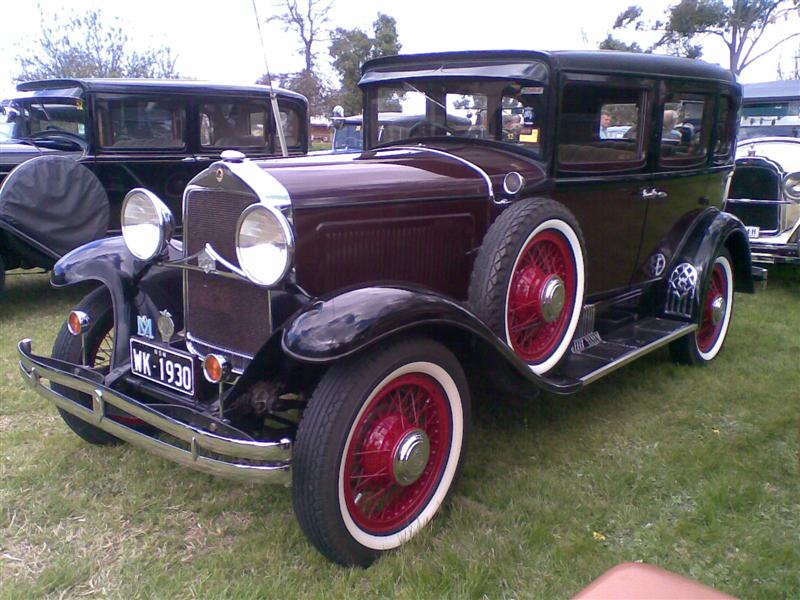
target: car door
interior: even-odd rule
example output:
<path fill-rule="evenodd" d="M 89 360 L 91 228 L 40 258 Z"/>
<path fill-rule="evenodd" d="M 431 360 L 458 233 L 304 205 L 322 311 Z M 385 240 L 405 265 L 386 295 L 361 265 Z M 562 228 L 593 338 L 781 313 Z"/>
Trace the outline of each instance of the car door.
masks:
<path fill-rule="evenodd" d="M 640 283 L 660 278 L 684 236 L 700 213 L 707 209 L 711 202 L 709 190 L 718 188 L 725 176 L 724 169 L 709 168 L 710 145 L 716 100 L 713 86 L 705 83 L 682 83 L 666 81 L 660 84 L 659 102 L 656 108 L 656 131 L 652 141 L 652 150 L 655 158 L 652 185 L 642 191 L 642 202 L 647 208 L 647 216 L 642 238 L 642 247 L 639 263 L 633 278 L 633 283 Z M 721 195 L 716 194 L 717 202 Z"/>
<path fill-rule="evenodd" d="M 182 194 L 186 184 L 196 172 L 188 139 L 187 117 L 188 113 L 188 96 L 148 93 L 142 94 L 125 94 L 107 93 L 95 95 L 93 106 L 95 122 L 94 134 L 96 153 L 91 167 L 107 191 L 111 207 L 111 231 L 119 230 L 120 208 L 125 195 L 134 187 L 144 187 L 157 194 L 172 211 L 180 222 Z"/>
<path fill-rule="evenodd" d="M 641 188 L 648 186 L 652 175 L 647 158 L 647 143 L 651 129 L 650 108 L 654 100 L 654 81 L 646 78 L 577 74 L 562 75 L 555 164 L 556 184 L 555 197 L 569 208 L 578 218 L 586 243 L 589 279 L 587 283 L 587 297 L 601 297 L 627 288 L 638 260 L 642 230 L 646 214 L 646 205 L 641 198 Z"/>

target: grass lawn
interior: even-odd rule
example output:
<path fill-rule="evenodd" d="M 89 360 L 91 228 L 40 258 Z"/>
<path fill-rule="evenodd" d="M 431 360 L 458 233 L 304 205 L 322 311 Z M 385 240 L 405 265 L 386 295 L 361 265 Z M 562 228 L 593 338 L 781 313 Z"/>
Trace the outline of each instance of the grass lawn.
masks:
<path fill-rule="evenodd" d="M 0 301 L 0 598 L 64 597 L 253 598 L 568 598 L 611 566 L 624 561 L 645 561 L 696 579 L 740 598 L 800 598 L 800 486 L 798 482 L 798 419 L 800 400 L 800 282 L 787 270 L 756 296 L 737 295 L 734 322 L 723 354 L 707 369 L 673 366 L 665 348 L 607 377 L 573 398 L 546 396 L 528 403 L 485 395 L 477 397 L 471 444 L 462 480 L 449 506 L 422 534 L 369 569 L 344 569 L 326 561 L 306 542 L 294 518 L 289 489 L 233 484 L 195 473 L 130 447 L 98 448 L 85 444 L 65 427 L 52 406 L 24 387 L 17 372 L 15 344 L 21 337 L 33 337 L 35 351 L 48 352 L 63 317 L 84 290 L 51 290 L 44 275 L 9 275 L 7 293 Z"/>

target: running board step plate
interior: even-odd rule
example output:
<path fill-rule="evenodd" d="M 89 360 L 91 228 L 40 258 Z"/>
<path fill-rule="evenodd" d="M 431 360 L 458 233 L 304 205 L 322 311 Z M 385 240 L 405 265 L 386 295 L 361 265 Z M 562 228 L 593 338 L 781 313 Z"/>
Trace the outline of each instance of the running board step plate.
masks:
<path fill-rule="evenodd" d="M 605 335 L 601 342 L 580 352 L 570 352 L 554 374 L 546 377 L 557 387 L 568 382 L 577 383 L 582 387 L 606 375 L 640 357 L 685 335 L 696 329 L 698 325 L 670 319 L 651 317 L 627 324 Z"/>

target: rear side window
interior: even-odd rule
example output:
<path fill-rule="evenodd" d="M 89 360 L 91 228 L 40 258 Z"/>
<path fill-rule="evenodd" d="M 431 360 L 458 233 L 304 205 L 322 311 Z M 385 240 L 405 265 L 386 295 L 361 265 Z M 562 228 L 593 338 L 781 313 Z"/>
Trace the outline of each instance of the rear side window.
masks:
<path fill-rule="evenodd" d="M 562 93 L 559 133 L 558 162 L 562 171 L 614 171 L 640 168 L 644 166 L 645 158 L 642 130 L 646 92 L 642 89 L 579 82 L 566 84 Z"/>
<path fill-rule="evenodd" d="M 106 148 L 181 149 L 185 146 L 186 109 L 183 100 L 179 98 L 153 97 L 149 98 L 135 97 L 117 97 L 110 95 L 102 95 L 97 99 L 98 129 L 101 147 Z"/>
<path fill-rule="evenodd" d="M 294 108 L 286 106 L 280 106 L 280 120 L 282 125 L 287 147 L 296 147 L 300 145 L 300 137 L 302 132 L 301 127 L 300 115 Z"/>
<path fill-rule="evenodd" d="M 662 117 L 660 140 L 660 165 L 670 167 L 681 167 L 704 164 L 707 156 L 710 135 L 709 126 L 712 103 L 711 96 L 681 92 L 667 92 Z"/>
<path fill-rule="evenodd" d="M 267 119 L 268 115 L 266 102 L 247 100 L 226 100 L 206 103 L 201 106 L 200 117 L 200 141 L 202 147 L 222 148 L 227 147 L 263 147 L 267 145 L 268 139 Z"/>
<path fill-rule="evenodd" d="M 735 107 L 733 99 L 728 95 L 721 95 L 718 100 L 714 154 L 714 161 L 717 163 L 725 163 L 730 161 L 732 157 L 734 134 L 736 130 L 736 118 Z"/>

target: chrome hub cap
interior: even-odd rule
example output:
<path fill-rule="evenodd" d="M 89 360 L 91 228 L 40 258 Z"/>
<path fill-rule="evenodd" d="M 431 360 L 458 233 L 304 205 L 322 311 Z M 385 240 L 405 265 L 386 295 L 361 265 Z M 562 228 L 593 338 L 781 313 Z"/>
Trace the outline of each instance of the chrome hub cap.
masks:
<path fill-rule="evenodd" d="M 713 300 L 711 304 L 711 320 L 714 325 L 716 325 L 720 323 L 724 317 L 726 310 L 726 302 L 723 296 L 719 295 Z"/>
<path fill-rule="evenodd" d="M 551 323 L 556 321 L 561 314 L 566 300 L 566 290 L 562 279 L 556 275 L 551 275 L 544 283 L 541 288 L 540 299 L 540 306 L 541 314 L 546 323 Z"/>
<path fill-rule="evenodd" d="M 394 477 L 398 484 L 405 486 L 411 485 L 419 479 L 427 466 L 430 456 L 430 441 L 426 432 L 421 429 L 413 429 L 404 435 L 398 443 L 394 452 L 392 468 Z"/>

